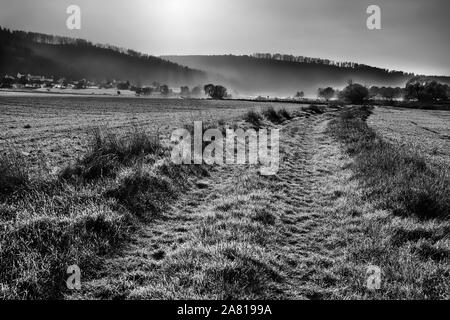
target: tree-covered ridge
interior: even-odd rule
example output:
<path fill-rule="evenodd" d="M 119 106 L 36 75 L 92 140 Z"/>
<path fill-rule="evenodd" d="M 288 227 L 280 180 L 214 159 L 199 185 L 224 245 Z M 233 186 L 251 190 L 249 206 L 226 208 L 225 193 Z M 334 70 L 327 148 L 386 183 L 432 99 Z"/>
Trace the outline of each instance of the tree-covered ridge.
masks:
<path fill-rule="evenodd" d="M 341 68 L 366 69 L 373 70 L 382 70 L 388 73 L 396 74 L 407 75 L 413 76 L 413 73 L 405 73 L 405 72 L 374 67 L 364 64 L 354 62 L 350 61 L 336 61 L 328 59 L 324 59 L 320 58 L 303 56 L 296 56 L 288 54 L 282 54 L 278 53 L 274 54 L 266 53 L 255 53 L 250 56 L 259 59 L 268 59 L 289 62 L 294 62 L 312 64 L 318 64 L 338 67 Z"/>
<path fill-rule="evenodd" d="M 295 92 L 302 92 L 307 96 L 316 96 L 318 88 L 344 88 L 350 79 L 367 86 L 375 86 L 404 87 L 408 81 L 417 75 L 350 62 L 336 62 L 329 60 L 278 54 L 254 54 L 252 55 L 195 55 L 163 56 L 162 58 L 196 69 L 204 70 L 212 76 L 217 76 L 212 81 L 223 84 L 230 88 L 237 88 L 240 93 L 258 95 L 290 96 Z M 429 81 L 435 80 L 443 83 L 450 84 L 450 77 L 444 77 L 426 76 Z"/>
<path fill-rule="evenodd" d="M 127 80 L 137 83 L 147 84 L 156 81 L 168 83 L 172 85 L 193 85 L 201 82 L 206 76 L 203 72 L 195 70 L 149 55 L 111 45 L 94 44 L 86 40 L 24 31 L 16 31 L 0 28 L 0 73 L 5 74 L 27 73 L 45 76 L 62 77 L 74 80 L 85 78 L 91 80 L 103 81 L 108 79 Z"/>

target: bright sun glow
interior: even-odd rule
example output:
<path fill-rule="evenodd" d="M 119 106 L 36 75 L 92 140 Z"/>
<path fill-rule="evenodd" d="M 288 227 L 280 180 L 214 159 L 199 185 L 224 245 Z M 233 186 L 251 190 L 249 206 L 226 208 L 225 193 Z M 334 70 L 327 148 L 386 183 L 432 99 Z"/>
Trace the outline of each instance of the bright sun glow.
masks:
<path fill-rule="evenodd" d="M 194 12 L 195 5 L 198 1 L 176 0 L 163 0 L 161 8 L 162 13 L 167 17 L 171 17 L 172 20 L 181 24 L 180 22 L 186 21 L 192 18 L 191 16 Z"/>
<path fill-rule="evenodd" d="M 214 2 L 202 0 L 160 0 L 149 2 L 152 4 L 149 10 L 153 10 L 154 15 L 152 16 L 156 19 L 159 29 L 164 31 L 168 41 L 182 43 L 191 43 L 191 40 L 195 35 L 200 33 L 205 26 L 211 27 L 212 21 L 205 22 L 205 19 L 210 19 L 211 14 L 209 13 L 214 12 Z"/>

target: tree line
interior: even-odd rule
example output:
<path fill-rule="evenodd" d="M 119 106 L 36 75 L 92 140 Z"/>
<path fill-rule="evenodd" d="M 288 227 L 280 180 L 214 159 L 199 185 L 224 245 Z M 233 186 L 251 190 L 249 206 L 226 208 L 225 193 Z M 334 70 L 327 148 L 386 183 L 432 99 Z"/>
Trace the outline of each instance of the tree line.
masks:
<path fill-rule="evenodd" d="M 347 61 L 335 61 L 328 59 L 324 59 L 311 57 L 301 56 L 294 56 L 294 55 L 275 53 L 277 54 L 265 53 L 255 53 L 250 56 L 259 59 L 268 59 L 289 62 L 294 62 L 310 64 L 318 64 L 343 68 L 358 69 L 365 70 L 363 69 L 372 71 L 376 69 L 385 72 L 389 74 L 396 74 L 400 76 L 413 76 L 415 74 L 392 70 L 376 68 L 365 64 L 358 63 Z"/>
<path fill-rule="evenodd" d="M 43 76 L 47 78 L 66 78 L 69 82 L 84 78 L 99 82 L 109 79 L 128 79 L 135 82 L 142 82 L 161 81 L 175 85 L 202 83 L 207 82 L 207 76 L 205 72 L 189 68 L 157 57 L 118 47 L 109 45 L 93 44 L 87 40 L 21 31 L 13 31 L 0 27 L 0 74 L 14 75 L 18 73 L 24 73 Z"/>
<path fill-rule="evenodd" d="M 392 101 L 396 99 L 402 99 L 412 101 L 427 102 L 448 101 L 450 98 L 450 86 L 438 82 L 434 80 L 432 81 L 419 77 L 414 77 L 406 84 L 404 88 L 398 87 L 384 87 L 372 86 L 368 88 L 360 84 L 349 81 L 348 85 L 342 90 L 337 90 L 331 87 L 319 88 L 317 92 L 317 96 L 327 101 L 336 97 L 340 100 L 348 101 L 352 103 L 360 103 L 367 99 L 376 100 L 382 99 Z M 295 97 L 303 97 L 302 92 L 298 92 Z"/>

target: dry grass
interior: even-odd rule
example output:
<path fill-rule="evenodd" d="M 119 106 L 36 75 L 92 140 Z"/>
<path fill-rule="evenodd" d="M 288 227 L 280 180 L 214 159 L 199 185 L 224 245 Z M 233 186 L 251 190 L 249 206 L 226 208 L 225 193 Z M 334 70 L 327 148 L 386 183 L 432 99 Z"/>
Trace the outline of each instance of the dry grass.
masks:
<path fill-rule="evenodd" d="M 388 141 L 396 145 L 402 145 L 406 148 L 413 150 L 426 160 L 429 165 L 447 168 L 450 166 L 450 128 L 449 124 L 450 118 L 450 112 L 439 110 L 424 110 L 378 107 L 373 110 L 373 115 L 369 118 L 368 123 L 376 132 Z"/>
<path fill-rule="evenodd" d="M 335 111 L 340 116 L 330 124 L 332 138 L 325 129 L 331 115 L 326 108 L 319 107 L 276 109 L 277 118 L 272 121 L 261 114 L 263 110 L 252 104 L 242 108 L 228 102 L 207 102 L 214 105 L 200 105 L 196 111 L 186 111 L 183 105 L 155 107 L 159 111 L 149 111 L 145 101 L 138 102 L 139 119 L 154 125 L 155 131 L 122 130 L 131 124 L 129 100 L 112 100 L 118 104 L 108 110 L 97 104 L 92 112 L 84 98 L 76 101 L 85 109 L 76 112 L 102 114 L 108 111 L 113 123 L 108 131 L 96 131 L 84 148 L 79 158 L 69 169 L 69 175 L 37 175 L 23 162 L 2 162 L 0 179 L 10 182 L 0 202 L 0 245 L 0 298 L 33 298 L 258 299 L 302 298 L 319 299 L 351 298 L 360 299 L 394 298 L 399 299 L 449 299 L 449 223 L 444 212 L 448 209 L 447 176 L 441 177 L 427 161 L 406 149 L 391 146 L 365 123 L 369 110 Z M 233 127 L 240 117 L 239 125 L 261 127 L 276 124 L 283 128 L 280 169 L 276 177 L 259 176 L 258 166 L 173 166 L 156 136 L 156 127 L 161 128 L 161 137 L 167 136 L 172 127 L 181 127 L 198 116 L 206 126 Z M 82 292 L 70 292 L 65 288 L 66 268 L 72 264 L 80 265 L 83 275 Z M 366 288 L 366 268 L 370 263 L 382 268 L 382 289 L 373 293 Z M 51 134 L 57 142 L 71 126 L 63 124 Z M 52 99 L 37 99 L 42 107 Z M 334 138 L 344 144 L 345 155 Z M 30 131 L 41 127 L 33 121 Z M 78 130 L 85 132 L 85 120 Z M 16 104 L 25 103 L 18 99 L 11 99 Z M 44 109 L 53 114 L 57 108 Z M 10 136 L 19 133 L 11 129 Z M 9 112 L 12 106 L 2 107 Z M 165 122 L 167 127 L 156 125 Z"/>
<path fill-rule="evenodd" d="M 163 141 L 167 140 L 172 131 L 194 121 L 202 121 L 206 123 L 213 123 L 220 119 L 229 122 L 237 122 L 250 108 L 259 112 L 262 107 L 270 105 L 277 109 L 282 107 L 289 111 L 298 108 L 297 104 L 274 103 L 263 103 L 222 100 L 159 99 L 151 98 L 119 97 L 60 96 L 48 97 L 38 95 L 17 97 L 7 96 L 0 96 L 0 150 L 6 141 L 16 150 L 26 153 L 27 160 L 37 169 L 41 164 L 51 170 L 64 167 L 71 161 L 86 154 L 89 143 L 88 129 L 99 127 L 106 127 L 116 134 L 128 131 L 130 127 L 135 126 L 146 129 L 152 135 L 159 133 Z M 29 129 L 22 128 L 27 124 L 31 125 Z"/>
<path fill-rule="evenodd" d="M 65 269 L 72 264 L 78 264 L 83 266 L 87 276 L 100 265 L 102 254 L 113 249 L 121 239 L 125 237 L 131 225 L 131 217 L 125 213 L 120 213 L 113 210 L 106 201 L 99 201 L 101 195 L 95 193 L 99 190 L 76 188 L 66 185 L 60 185 L 54 190 L 41 190 L 37 188 L 14 202 L 8 202 L 0 204 L 2 232 L 0 238 L 0 248 L 1 268 L 0 277 L 1 289 L 0 296 L 4 299 L 44 299 L 61 297 L 64 287 Z"/>
<path fill-rule="evenodd" d="M 13 193 L 22 191 L 26 189 L 29 184 L 29 175 L 26 168 L 25 161 L 23 156 L 14 152 L 10 151 L 0 155 L 0 198 L 7 196 L 9 196 Z"/>
<path fill-rule="evenodd" d="M 325 112 L 326 108 L 326 106 L 311 105 L 307 107 L 303 107 L 302 110 L 308 112 L 308 113 L 317 114 L 323 114 Z"/>
<path fill-rule="evenodd" d="M 221 179 L 224 189 L 204 189 L 200 197 L 211 199 L 198 207 L 194 204 L 183 205 L 183 212 L 178 212 L 173 217 L 169 212 L 167 217 L 174 220 L 174 227 L 162 221 L 163 238 L 175 238 L 185 233 L 185 241 L 165 243 L 158 239 L 156 244 L 147 239 L 158 238 L 154 231 L 160 229 L 155 226 L 149 229 L 144 241 L 138 248 L 126 253 L 127 259 L 120 257 L 112 261 L 108 268 L 118 273 L 107 274 L 107 278 L 100 281 L 107 285 L 97 286 L 94 282 L 88 285 L 83 297 L 98 298 L 161 299 L 255 299 L 280 297 L 280 288 L 283 278 L 280 264 L 270 246 L 277 241 L 279 219 L 275 213 L 277 209 L 270 204 L 271 193 L 264 186 L 266 182 L 255 172 L 249 172 L 243 167 L 240 171 L 240 179 L 236 179 L 235 173 L 228 177 L 210 177 Z M 143 248 L 147 251 L 153 247 L 159 250 L 147 253 L 141 253 Z M 185 221 L 194 220 L 192 226 Z"/>
<path fill-rule="evenodd" d="M 92 276 L 101 265 L 104 255 L 117 249 L 121 242 L 129 236 L 130 230 L 136 229 L 141 221 L 149 221 L 156 214 L 160 213 L 169 202 L 177 196 L 177 191 L 184 187 L 181 180 L 185 180 L 187 175 L 198 174 L 192 169 L 172 168 L 168 165 L 160 165 L 155 169 L 151 169 L 157 160 L 161 162 L 164 156 L 161 146 L 157 140 L 139 131 L 134 130 L 124 138 L 110 134 L 102 136 L 100 130 L 94 130 L 89 153 L 76 164 L 75 168 L 65 169 L 60 176 L 35 177 L 31 178 L 27 175 L 30 170 L 20 157 L 4 156 L 0 173 L 0 180 L 4 181 L 0 206 L 0 222 L 3 231 L 0 236 L 0 258 L 2 262 L 0 270 L 1 297 L 5 299 L 27 298 L 36 299 L 61 298 L 66 289 L 64 285 L 65 271 L 69 265 L 76 264 L 82 268 L 84 277 Z M 72 180 L 75 174 L 85 180 Z M 115 180 L 116 173 L 120 176 Z"/>
<path fill-rule="evenodd" d="M 62 170 L 60 174 L 61 179 L 69 180 L 78 178 L 87 179 L 97 179 L 102 177 L 113 176 L 121 166 L 133 164 L 136 159 L 151 155 L 155 157 L 161 157 L 164 152 L 164 148 L 161 143 L 158 135 L 150 135 L 146 133 L 140 128 L 134 127 L 132 131 L 121 136 L 110 131 L 97 128 L 91 130 L 90 146 L 87 154 L 74 165 L 69 166 Z"/>
<path fill-rule="evenodd" d="M 336 228 L 339 237 L 346 245 L 345 254 L 342 260 L 335 262 L 334 274 L 339 275 L 336 285 L 340 288 L 336 296 L 342 298 L 396 299 L 448 299 L 450 290 L 450 272 L 449 268 L 450 254 L 450 243 L 448 237 L 450 226 L 448 219 L 449 191 L 448 177 L 441 176 L 420 157 L 410 150 L 392 146 L 376 134 L 365 122 L 371 111 L 365 108 L 353 108 L 342 113 L 330 126 L 331 133 L 343 143 L 345 148 L 354 158 L 354 162 L 349 167 L 354 173 L 348 177 L 348 184 L 339 191 L 339 201 L 334 213 L 339 224 Z M 364 280 L 362 276 L 368 265 L 376 265 L 382 269 L 382 285 L 380 290 L 371 292 L 364 289 Z"/>
<path fill-rule="evenodd" d="M 414 215 L 421 218 L 448 218 L 450 211 L 450 176 L 448 171 L 430 167 L 422 157 L 411 150 L 392 145 L 381 138 L 367 125 L 365 120 L 371 114 L 369 108 L 352 108 L 341 113 L 338 119 L 334 120 L 330 127 L 332 134 L 345 144 L 347 151 L 355 157 L 354 169 L 358 178 L 362 181 L 363 186 L 367 189 L 366 193 L 368 197 L 374 198 L 381 203 L 384 208 L 393 210 L 394 214 L 405 215 Z"/>
<path fill-rule="evenodd" d="M 110 192 L 110 196 L 115 198 L 131 212 L 142 217 L 151 217 L 155 214 L 161 213 L 170 201 L 176 197 L 176 191 L 174 183 L 169 178 L 150 172 L 146 172 L 141 168 L 134 168 L 131 172 L 120 179 L 118 187 Z"/>
<path fill-rule="evenodd" d="M 287 120 L 291 120 L 293 117 L 293 115 L 287 110 L 284 108 L 282 108 L 278 110 L 278 115 L 282 118 L 283 118 Z"/>
<path fill-rule="evenodd" d="M 273 123 L 280 123 L 285 119 L 281 116 L 280 112 L 277 112 L 273 107 L 269 107 L 265 109 L 264 109 L 262 113 L 267 119 Z"/>
<path fill-rule="evenodd" d="M 287 120 L 291 120 L 295 115 L 298 110 L 292 108 L 289 112 L 286 108 L 280 108 L 279 107 L 277 111 L 273 106 L 265 107 L 261 112 L 254 110 L 250 110 L 246 113 L 245 113 L 243 118 L 247 123 L 251 124 L 255 128 L 261 128 L 264 124 L 264 118 L 268 120 L 271 123 L 276 124 L 280 124 Z"/>
<path fill-rule="evenodd" d="M 253 125 L 254 127 L 258 128 L 261 126 L 261 122 L 263 118 L 261 114 L 254 110 L 249 110 L 244 116 L 244 120 L 249 123 Z"/>

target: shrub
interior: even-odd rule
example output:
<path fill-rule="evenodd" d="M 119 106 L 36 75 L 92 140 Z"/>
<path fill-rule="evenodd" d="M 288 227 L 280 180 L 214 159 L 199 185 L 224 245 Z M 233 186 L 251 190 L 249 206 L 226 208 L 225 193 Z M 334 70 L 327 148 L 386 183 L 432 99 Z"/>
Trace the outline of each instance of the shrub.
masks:
<path fill-rule="evenodd" d="M 288 120 L 292 119 L 292 115 L 284 108 L 283 108 L 278 111 L 279 116 Z"/>
<path fill-rule="evenodd" d="M 244 120 L 253 125 L 258 128 L 261 124 L 262 118 L 261 114 L 257 112 L 254 110 L 249 110 L 244 116 Z"/>
<path fill-rule="evenodd" d="M 319 98 L 323 98 L 328 101 L 329 100 L 334 97 L 335 93 L 335 91 L 333 88 L 329 87 L 325 88 L 319 88 L 318 91 L 318 96 Z"/>
<path fill-rule="evenodd" d="M 283 120 L 279 113 L 277 113 L 273 107 L 268 107 L 263 111 L 263 115 L 270 121 L 274 123 L 279 123 Z"/>
<path fill-rule="evenodd" d="M 365 87 L 359 84 L 355 83 L 350 83 L 349 85 L 342 90 L 339 94 L 339 98 L 343 100 L 352 104 L 360 104 L 364 102 L 369 96 L 369 90 Z"/>
<path fill-rule="evenodd" d="M 205 94 L 210 96 L 212 99 L 216 99 L 219 100 L 224 98 L 227 97 L 227 89 L 224 87 L 220 85 L 217 85 L 209 84 L 204 86 L 204 90 Z"/>

